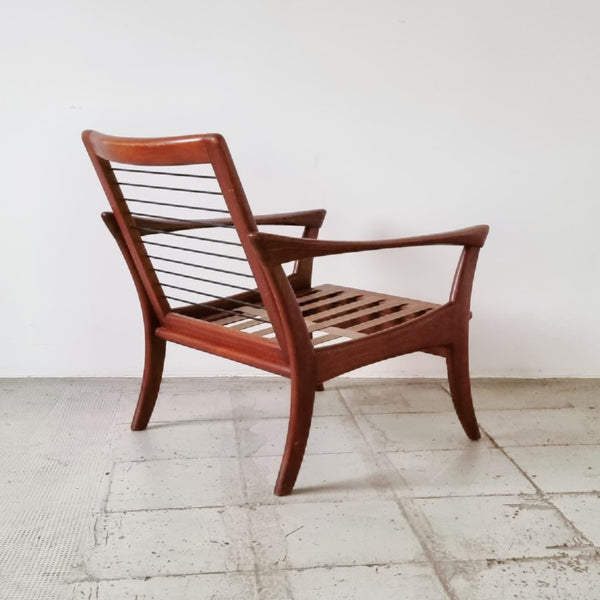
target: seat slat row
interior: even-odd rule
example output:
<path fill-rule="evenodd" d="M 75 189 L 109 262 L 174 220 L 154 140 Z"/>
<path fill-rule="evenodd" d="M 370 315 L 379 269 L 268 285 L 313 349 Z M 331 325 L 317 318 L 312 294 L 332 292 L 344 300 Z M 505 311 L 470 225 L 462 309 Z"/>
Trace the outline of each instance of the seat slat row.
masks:
<path fill-rule="evenodd" d="M 351 339 L 365 336 L 371 333 L 413 319 L 439 307 L 441 305 L 404 298 L 395 297 L 338 286 L 324 285 L 312 288 L 309 292 L 303 291 L 298 299 L 301 306 L 307 328 L 313 335 L 313 345 L 317 346 L 335 340 Z M 206 318 L 212 323 L 263 337 L 274 333 L 272 327 L 268 326 L 268 314 L 264 306 L 256 305 L 252 307 L 243 307 L 238 310 L 242 314 L 216 319 Z M 264 321 L 266 326 L 258 328 L 256 323 L 247 320 L 257 316 Z M 246 331 L 255 327 L 255 331 Z M 328 334 L 327 340 L 323 334 Z M 321 336 L 315 337 L 320 332 Z"/>

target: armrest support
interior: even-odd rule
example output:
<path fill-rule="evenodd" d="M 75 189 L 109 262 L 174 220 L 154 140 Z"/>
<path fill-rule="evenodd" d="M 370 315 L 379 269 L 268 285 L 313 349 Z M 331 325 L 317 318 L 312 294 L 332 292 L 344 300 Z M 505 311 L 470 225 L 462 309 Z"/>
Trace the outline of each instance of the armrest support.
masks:
<path fill-rule="evenodd" d="M 482 247 L 488 234 L 489 228 L 486 224 L 448 232 L 419 236 L 373 241 L 335 241 L 288 237 L 259 232 L 250 234 L 251 241 L 263 261 L 268 264 L 281 264 L 295 260 L 320 256 L 383 249 L 435 245 L 457 245 L 467 247 Z"/>

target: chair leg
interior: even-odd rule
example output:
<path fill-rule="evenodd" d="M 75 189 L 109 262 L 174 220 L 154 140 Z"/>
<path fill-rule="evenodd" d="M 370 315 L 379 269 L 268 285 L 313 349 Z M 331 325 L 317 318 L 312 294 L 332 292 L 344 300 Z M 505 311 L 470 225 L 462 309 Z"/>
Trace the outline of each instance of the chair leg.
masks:
<path fill-rule="evenodd" d="M 166 341 L 155 336 L 152 332 L 147 329 L 145 338 L 145 359 L 144 370 L 140 393 L 131 425 L 131 429 L 135 431 L 144 430 L 147 426 L 153 411 L 159 391 L 163 371 L 166 347 Z"/>
<path fill-rule="evenodd" d="M 302 463 L 311 425 L 315 394 L 315 385 L 311 382 L 301 381 L 297 378 L 292 378 L 291 385 L 291 408 L 286 443 L 279 472 L 274 491 L 275 495 L 282 496 L 291 494 L 293 488 Z"/>
<path fill-rule="evenodd" d="M 454 407 L 459 420 L 467 436 L 472 440 L 476 440 L 481 437 L 473 405 L 469 370 L 468 347 L 467 343 L 448 347 L 446 361 L 451 395 Z"/>

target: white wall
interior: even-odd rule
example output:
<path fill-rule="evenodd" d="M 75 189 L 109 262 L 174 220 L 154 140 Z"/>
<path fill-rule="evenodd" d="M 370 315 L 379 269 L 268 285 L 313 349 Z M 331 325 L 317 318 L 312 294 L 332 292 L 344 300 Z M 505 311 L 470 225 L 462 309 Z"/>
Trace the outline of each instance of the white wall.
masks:
<path fill-rule="evenodd" d="M 141 372 L 142 338 L 137 300 L 124 265 L 98 214 L 107 207 L 78 136 L 85 127 L 122 135 L 162 135 L 216 131 L 225 134 L 256 212 L 324 206 L 329 212 L 323 237 L 363 239 L 435 231 L 485 222 L 493 229 L 481 257 L 473 301 L 472 370 L 474 376 L 600 376 L 600 270 L 597 238 L 600 182 L 600 4 L 595 0 L 303 0 L 23 1 L 4 6 L 0 28 L 2 211 L 1 376 L 88 376 L 137 375 Z M 319 265 L 316 278 L 444 300 L 455 255 L 428 249 L 362 256 L 337 266 L 330 258 Z M 170 375 L 257 374 L 237 364 L 172 346 L 166 369 Z M 361 371 L 366 376 L 435 376 L 444 374 L 440 359 L 419 355 L 390 361 Z"/>

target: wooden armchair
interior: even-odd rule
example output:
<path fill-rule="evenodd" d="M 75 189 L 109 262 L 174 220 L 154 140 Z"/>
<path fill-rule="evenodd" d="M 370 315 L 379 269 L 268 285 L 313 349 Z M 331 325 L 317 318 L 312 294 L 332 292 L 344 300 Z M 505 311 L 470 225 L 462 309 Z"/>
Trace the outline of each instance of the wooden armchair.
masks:
<path fill-rule="evenodd" d="M 327 380 L 370 363 L 419 350 L 445 357 L 454 408 L 469 439 L 478 439 L 480 435 L 472 403 L 468 362 L 468 332 L 471 290 L 478 255 L 489 229 L 484 225 L 446 233 L 368 242 L 316 240 L 326 212 L 322 210 L 253 216 L 223 137 L 214 134 L 148 139 L 112 137 L 86 130 L 82 138 L 113 211 L 101 215 L 119 246 L 133 278 L 141 305 L 145 329 L 145 363 L 141 389 L 131 428 L 143 431 L 149 422 L 159 390 L 167 340 L 235 360 L 291 379 L 291 401 L 287 438 L 274 494 L 285 495 L 292 491 L 302 461 L 310 429 L 315 392 Z M 313 286 L 311 280 L 314 257 L 351 252 L 438 244 L 463 246 L 448 303 L 441 305 L 329 284 Z M 288 237 L 258 231 L 261 225 L 302 226 L 303 237 Z M 292 272 L 286 272 L 283 265 L 293 263 Z"/>

